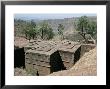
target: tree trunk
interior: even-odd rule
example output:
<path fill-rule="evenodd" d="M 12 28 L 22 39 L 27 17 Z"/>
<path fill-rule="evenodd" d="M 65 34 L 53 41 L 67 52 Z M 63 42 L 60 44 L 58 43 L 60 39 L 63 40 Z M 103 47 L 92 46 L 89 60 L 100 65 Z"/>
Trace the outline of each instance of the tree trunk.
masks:
<path fill-rule="evenodd" d="M 85 33 L 80 33 L 80 34 L 84 39 L 87 44 L 88 42 L 88 41 L 85 36 Z"/>
<path fill-rule="evenodd" d="M 42 28 L 42 32 L 41 35 L 42 33 L 41 37 L 43 40 L 43 30 Z"/>

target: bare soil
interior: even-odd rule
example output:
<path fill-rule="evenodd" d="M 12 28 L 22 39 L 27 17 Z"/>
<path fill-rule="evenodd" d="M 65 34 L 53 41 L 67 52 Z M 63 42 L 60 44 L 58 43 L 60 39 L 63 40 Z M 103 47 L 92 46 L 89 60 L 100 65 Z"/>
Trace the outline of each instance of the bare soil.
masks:
<path fill-rule="evenodd" d="M 97 57 L 96 59 L 97 55 L 96 48 L 92 49 L 94 50 L 91 50 L 83 55 L 71 69 L 67 70 L 59 71 L 60 72 L 55 72 L 49 75 L 50 76 L 96 76 L 97 74 L 97 59 L 96 61 Z M 30 42 L 24 38 L 19 37 L 15 37 L 15 43 L 13 43 L 17 46 L 22 47 L 28 44 Z M 21 68 L 15 68 L 14 73 L 14 75 L 19 76 L 30 76 L 28 75 L 32 76 L 32 75 L 27 73 L 25 69 Z"/>
<path fill-rule="evenodd" d="M 20 48 L 24 47 L 25 46 L 29 43 L 29 40 L 25 39 L 27 38 L 19 37 L 15 37 L 14 40 L 14 45 Z"/>
<path fill-rule="evenodd" d="M 82 56 L 79 60 L 71 69 L 57 72 L 55 72 L 49 75 L 50 76 L 96 76 L 97 74 L 97 62 L 96 58 L 97 60 L 96 56 L 97 58 L 96 54 L 97 56 L 96 48 L 93 48 L 95 49 L 88 51 L 90 52 L 85 53 L 84 56 Z"/>

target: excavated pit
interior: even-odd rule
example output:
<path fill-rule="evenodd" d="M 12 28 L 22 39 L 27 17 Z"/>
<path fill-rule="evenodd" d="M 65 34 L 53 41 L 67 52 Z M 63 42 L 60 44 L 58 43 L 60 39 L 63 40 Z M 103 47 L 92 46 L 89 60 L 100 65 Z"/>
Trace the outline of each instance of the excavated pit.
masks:
<path fill-rule="evenodd" d="M 50 65 L 51 67 L 50 66 L 51 73 L 54 72 L 62 70 L 65 70 L 66 68 L 64 65 L 60 55 L 58 51 L 55 51 L 57 52 L 53 52 L 55 53 L 51 55 L 50 58 Z"/>
<path fill-rule="evenodd" d="M 14 51 L 14 68 L 18 67 L 22 67 L 25 68 L 25 55 L 24 48 L 15 48 Z"/>
<path fill-rule="evenodd" d="M 87 52 L 95 47 L 96 46 L 92 44 L 86 45 L 85 44 L 81 45 L 80 44 L 69 41 L 63 41 L 59 43 L 60 42 L 46 41 L 35 41 L 35 40 L 31 42 L 26 46 L 21 48 L 16 48 L 15 46 L 14 55 L 14 67 L 22 67 L 26 69 L 26 71 L 31 72 L 34 74 L 32 75 L 40 76 L 44 76 L 49 74 L 53 72 L 57 72 L 57 71 L 69 69 L 79 60 L 81 56 L 83 56 L 84 53 Z"/>

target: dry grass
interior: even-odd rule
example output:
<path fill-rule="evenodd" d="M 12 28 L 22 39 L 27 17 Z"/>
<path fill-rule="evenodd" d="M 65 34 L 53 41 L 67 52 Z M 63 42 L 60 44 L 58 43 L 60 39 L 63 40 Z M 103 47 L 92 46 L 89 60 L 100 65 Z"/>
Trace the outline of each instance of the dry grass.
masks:
<path fill-rule="evenodd" d="M 21 68 L 15 68 L 14 71 L 14 75 L 17 76 L 33 76 L 31 74 L 27 73 L 25 69 Z"/>

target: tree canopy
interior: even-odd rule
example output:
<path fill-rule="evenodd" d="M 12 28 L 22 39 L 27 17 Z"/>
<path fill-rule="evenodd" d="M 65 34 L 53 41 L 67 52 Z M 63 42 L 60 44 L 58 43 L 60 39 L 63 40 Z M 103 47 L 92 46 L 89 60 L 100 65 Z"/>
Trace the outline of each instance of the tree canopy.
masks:
<path fill-rule="evenodd" d="M 58 27 L 58 34 L 61 35 L 61 39 L 65 38 L 64 37 L 63 33 L 64 27 L 62 24 L 59 24 Z"/>
<path fill-rule="evenodd" d="M 44 39 L 47 40 L 52 39 L 54 35 L 53 29 L 51 28 L 47 22 L 44 22 L 39 25 L 35 27 L 36 32 L 37 36 L 44 40 Z"/>
<path fill-rule="evenodd" d="M 90 21 L 87 16 L 82 16 L 75 22 L 74 26 L 75 24 L 75 29 L 80 32 L 78 33 L 83 36 L 82 37 L 85 39 L 86 43 L 87 41 L 86 34 L 89 34 L 93 37 L 96 35 L 97 25 L 95 21 Z"/>
<path fill-rule="evenodd" d="M 26 25 L 24 29 L 24 33 L 26 37 L 26 38 L 30 40 L 30 39 L 34 39 L 36 35 L 36 29 L 35 31 L 34 27 L 32 23 L 26 23 Z"/>

